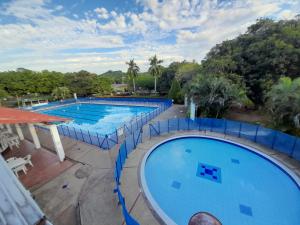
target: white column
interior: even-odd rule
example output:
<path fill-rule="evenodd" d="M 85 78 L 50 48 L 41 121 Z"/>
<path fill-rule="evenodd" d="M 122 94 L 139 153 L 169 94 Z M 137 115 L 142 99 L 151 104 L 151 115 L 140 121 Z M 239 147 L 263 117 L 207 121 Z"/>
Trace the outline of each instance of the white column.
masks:
<path fill-rule="evenodd" d="M 28 127 L 32 137 L 33 141 L 35 145 L 36 150 L 37 149 L 41 148 L 40 142 L 36 132 L 35 128 L 33 124 L 28 124 Z"/>
<path fill-rule="evenodd" d="M 12 130 L 10 124 L 6 124 L 6 127 L 9 133 L 12 133 Z"/>
<path fill-rule="evenodd" d="M 188 107 L 188 96 L 186 94 L 184 97 L 184 106 L 187 107 Z"/>
<path fill-rule="evenodd" d="M 196 106 L 194 102 L 193 103 L 193 99 L 191 99 L 190 108 L 190 119 L 194 120 L 195 118 L 196 110 Z"/>
<path fill-rule="evenodd" d="M 47 127 L 49 127 L 52 138 L 54 145 L 56 151 L 59 158 L 61 162 L 65 159 L 65 154 L 61 141 L 56 125 L 50 125 Z"/>
<path fill-rule="evenodd" d="M 20 139 L 20 140 L 24 140 L 24 136 L 21 129 L 19 124 L 15 124 L 15 127 L 18 135 Z"/>

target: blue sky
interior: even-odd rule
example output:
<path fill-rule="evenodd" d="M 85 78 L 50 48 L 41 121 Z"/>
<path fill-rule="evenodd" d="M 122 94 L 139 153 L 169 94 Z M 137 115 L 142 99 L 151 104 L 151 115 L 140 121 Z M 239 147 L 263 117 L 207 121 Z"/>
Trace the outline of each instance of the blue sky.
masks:
<path fill-rule="evenodd" d="M 11 70 L 22 67 L 34 70 L 41 70 L 45 69 L 65 72 L 70 71 L 87 70 L 93 72 L 100 73 L 110 70 L 126 70 L 125 62 L 132 58 L 134 58 L 143 71 L 148 68 L 148 60 L 152 55 L 157 54 L 159 58 L 163 59 L 166 66 L 173 61 L 192 60 L 201 61 L 210 48 L 224 40 L 233 38 L 239 34 L 245 32 L 247 27 L 255 22 L 257 18 L 268 17 L 275 19 L 289 19 L 300 13 L 300 0 L 183 0 L 64 0 L 0 0 L 0 71 Z"/>

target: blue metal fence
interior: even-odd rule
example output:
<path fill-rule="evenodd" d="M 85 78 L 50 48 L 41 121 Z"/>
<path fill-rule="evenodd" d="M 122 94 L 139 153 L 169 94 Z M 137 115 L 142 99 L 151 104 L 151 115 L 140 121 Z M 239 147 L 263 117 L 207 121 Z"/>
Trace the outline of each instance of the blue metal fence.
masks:
<path fill-rule="evenodd" d="M 58 125 L 58 130 L 59 134 L 65 136 L 93 145 L 97 146 L 102 149 L 110 149 L 119 143 L 119 136 L 121 129 L 126 136 L 134 134 L 134 132 L 142 127 L 152 119 L 168 108 L 172 105 L 172 101 L 168 99 L 159 99 L 137 98 L 99 98 L 91 97 L 89 98 L 79 98 L 77 102 L 88 102 L 96 101 L 119 102 L 123 104 L 129 103 L 138 104 L 149 104 L 157 106 L 155 110 L 148 113 L 144 113 L 139 116 L 134 117 L 130 122 L 126 123 L 121 127 L 117 129 L 113 132 L 109 134 L 104 135 L 96 132 L 92 132 L 88 130 L 83 130 L 79 128 L 66 124 Z M 38 109 L 47 108 L 53 106 L 58 106 L 72 103 L 76 102 L 74 99 L 69 99 L 64 101 L 48 103 L 48 106 L 42 106 L 34 108 Z"/>
<path fill-rule="evenodd" d="M 142 127 L 138 127 L 136 130 L 132 130 L 127 136 L 119 149 L 118 155 L 115 162 L 115 173 L 116 189 L 117 195 L 122 208 L 124 219 L 127 225 L 138 225 L 138 222 L 132 217 L 131 217 L 126 208 L 125 200 L 121 193 L 120 188 L 121 183 L 120 182 L 121 174 L 128 155 L 137 147 L 138 143 L 142 143 L 142 136 L 150 138 L 166 133 L 183 130 L 187 131 L 192 130 L 214 132 L 246 139 L 255 142 L 272 149 L 286 154 L 295 159 L 300 161 L 300 138 L 267 128 L 265 128 L 259 125 L 236 121 L 222 119 L 206 118 L 200 118 L 193 120 L 186 118 L 173 118 L 163 121 L 159 121 L 149 124 L 149 133 L 143 135 L 143 131 Z M 134 125 L 131 129 L 135 129 Z"/>
<path fill-rule="evenodd" d="M 150 138 L 156 136 L 174 131 L 185 130 L 192 130 L 207 131 L 219 133 L 233 136 L 246 139 L 262 145 L 271 149 L 284 153 L 297 160 L 300 160 L 300 138 L 278 131 L 263 127 L 259 125 L 223 119 L 205 118 L 199 118 L 194 120 L 183 118 L 178 118 L 176 119 L 170 119 L 166 121 L 158 121 L 150 124 L 149 127 Z"/>

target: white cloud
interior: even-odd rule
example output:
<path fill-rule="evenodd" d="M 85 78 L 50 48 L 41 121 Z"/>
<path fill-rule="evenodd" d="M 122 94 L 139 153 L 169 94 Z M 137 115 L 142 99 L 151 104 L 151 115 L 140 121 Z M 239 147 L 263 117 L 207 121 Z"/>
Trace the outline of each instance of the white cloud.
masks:
<path fill-rule="evenodd" d="M 73 18 L 55 15 L 57 11 L 61 12 L 65 10 L 63 6 L 51 4 L 51 0 L 16 0 L 3 4 L 0 15 L 17 17 L 18 23 L 0 24 L 0 66 L 2 70 L 23 67 L 37 70 L 48 69 L 64 71 L 71 71 L 85 69 L 94 72 L 103 72 L 110 69 L 126 69 L 125 62 L 132 58 L 136 59 L 143 71 L 147 69 L 149 57 L 156 54 L 163 59 L 165 66 L 173 61 L 190 60 L 194 59 L 199 61 L 203 58 L 210 48 L 224 40 L 232 38 L 246 31 L 247 26 L 251 25 L 258 18 L 268 16 L 286 19 L 291 18 L 299 12 L 300 5 L 299 0 L 261 0 L 227 1 L 219 5 L 217 0 L 176 0 L 136 0 L 144 9 L 140 12 L 122 12 L 110 11 L 105 8 L 101 7 L 85 12 L 85 19 L 80 19 L 78 14 L 71 14 Z M 100 52 L 86 52 L 76 53 L 76 49 L 94 49 L 96 48 L 119 48 L 119 50 Z M 69 49 L 74 49 L 75 54 L 62 53 Z M 172 42 L 160 40 L 171 38 Z M 125 40 L 130 40 L 126 44 Z"/>
<path fill-rule="evenodd" d="M 107 10 L 104 8 L 96 8 L 94 11 L 96 12 L 98 17 L 102 19 L 108 19 L 109 18 L 109 14 Z"/>

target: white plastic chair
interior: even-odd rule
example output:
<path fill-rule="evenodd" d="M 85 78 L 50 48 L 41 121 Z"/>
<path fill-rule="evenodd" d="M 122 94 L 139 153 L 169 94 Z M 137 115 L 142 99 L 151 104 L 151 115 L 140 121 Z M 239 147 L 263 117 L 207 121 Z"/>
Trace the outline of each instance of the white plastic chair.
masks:
<path fill-rule="evenodd" d="M 1 139 L 1 136 L 0 138 L 0 153 L 1 153 L 7 149 L 8 148 L 8 144 Z"/>
<path fill-rule="evenodd" d="M 27 174 L 27 170 L 25 165 L 20 165 L 20 166 L 13 168 L 13 171 L 17 178 L 18 176 L 19 178 L 18 172 L 23 171 L 25 175 Z"/>
<path fill-rule="evenodd" d="M 5 160 L 8 162 L 10 162 L 16 160 L 16 157 L 12 157 Z"/>
<path fill-rule="evenodd" d="M 11 150 L 13 146 L 16 146 L 18 149 L 20 144 L 19 137 L 17 135 L 11 134 L 5 134 L 1 133 L 0 136 L 0 140 L 1 138 L 2 142 L 7 143 L 7 145 L 8 145 Z"/>
<path fill-rule="evenodd" d="M 32 166 L 33 168 L 33 165 L 31 159 L 31 155 L 30 154 L 28 155 L 23 158 L 26 162 L 26 164 L 28 164 Z"/>

